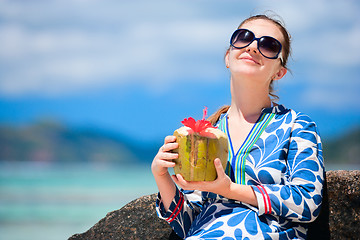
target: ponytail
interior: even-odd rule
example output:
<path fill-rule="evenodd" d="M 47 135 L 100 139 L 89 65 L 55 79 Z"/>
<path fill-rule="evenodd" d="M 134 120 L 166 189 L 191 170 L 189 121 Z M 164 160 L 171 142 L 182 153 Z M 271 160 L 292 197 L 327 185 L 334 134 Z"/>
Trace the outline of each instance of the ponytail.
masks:
<path fill-rule="evenodd" d="M 207 120 L 211 122 L 212 125 L 215 125 L 218 121 L 221 115 L 227 112 L 230 107 L 229 105 L 224 105 L 226 106 L 223 106 L 219 109 L 207 119 Z"/>

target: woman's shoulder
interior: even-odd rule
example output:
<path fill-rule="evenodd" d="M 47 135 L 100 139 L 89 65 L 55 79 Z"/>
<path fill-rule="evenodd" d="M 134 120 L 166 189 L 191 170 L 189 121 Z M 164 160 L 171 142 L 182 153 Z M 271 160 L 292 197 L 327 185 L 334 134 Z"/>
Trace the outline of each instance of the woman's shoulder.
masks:
<path fill-rule="evenodd" d="M 284 105 L 280 105 L 279 109 L 282 110 L 278 112 L 278 120 L 282 122 L 284 124 L 290 129 L 291 129 L 292 135 L 295 135 L 299 133 L 306 133 L 304 132 L 311 133 L 319 136 L 319 132 L 318 127 L 315 121 L 307 114 L 303 112 L 288 108 L 287 109 Z"/>
<path fill-rule="evenodd" d="M 294 122 L 302 121 L 303 122 L 314 122 L 311 117 L 307 114 L 303 112 L 295 110 L 294 109 L 285 107 L 283 104 L 277 104 L 279 105 L 271 106 L 273 107 L 263 109 L 263 112 L 268 113 L 272 113 L 276 115 L 278 115 L 282 117 L 286 117 L 288 120 L 288 121 L 292 120 Z"/>
<path fill-rule="evenodd" d="M 317 126 L 314 120 L 308 115 L 300 111 L 285 107 L 284 105 L 277 105 L 270 108 L 264 109 L 263 112 L 276 115 L 275 116 L 271 124 L 270 123 L 269 129 L 271 129 L 275 131 L 276 128 L 290 129 L 291 132 L 301 131 L 301 129 L 307 129 L 311 131 L 316 131 L 317 133 Z"/>

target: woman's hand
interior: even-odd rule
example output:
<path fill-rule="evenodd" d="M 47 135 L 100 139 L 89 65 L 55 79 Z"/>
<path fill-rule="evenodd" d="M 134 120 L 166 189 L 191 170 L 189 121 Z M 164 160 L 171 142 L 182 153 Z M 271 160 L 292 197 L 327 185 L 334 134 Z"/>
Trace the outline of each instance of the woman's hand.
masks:
<path fill-rule="evenodd" d="M 183 189 L 188 190 L 197 190 L 215 193 L 224 197 L 235 200 L 250 204 L 256 207 L 258 206 L 257 199 L 253 190 L 251 186 L 247 185 L 243 185 L 232 182 L 230 178 L 226 175 L 222 166 L 220 159 L 216 158 L 214 162 L 217 173 L 217 179 L 213 181 L 209 181 L 189 182 L 187 181 L 179 174 L 171 176 L 173 181 L 179 186 Z"/>
<path fill-rule="evenodd" d="M 213 181 L 204 181 L 194 182 L 196 181 L 190 182 L 186 181 L 180 174 L 174 175 L 172 177 L 173 181 L 179 186 L 183 189 L 188 190 L 198 190 L 202 191 L 211 192 L 224 196 L 230 191 L 230 189 L 232 182 L 231 180 L 225 173 L 220 160 L 221 159 L 217 158 L 214 161 L 215 166 L 217 173 L 217 179 Z"/>
<path fill-rule="evenodd" d="M 168 173 L 168 169 L 169 167 L 173 167 L 175 166 L 175 162 L 171 161 L 178 158 L 178 154 L 176 153 L 171 153 L 170 151 L 175 149 L 178 148 L 178 143 L 174 142 L 176 141 L 176 137 L 174 136 L 167 136 L 164 141 L 164 145 L 160 148 L 157 154 L 153 160 L 151 167 L 152 172 L 155 177 L 158 176 L 163 176 Z"/>

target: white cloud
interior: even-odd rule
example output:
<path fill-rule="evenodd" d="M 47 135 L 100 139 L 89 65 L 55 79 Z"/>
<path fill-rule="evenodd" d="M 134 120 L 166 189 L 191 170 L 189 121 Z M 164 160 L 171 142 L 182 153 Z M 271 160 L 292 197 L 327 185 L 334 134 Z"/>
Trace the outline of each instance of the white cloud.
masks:
<path fill-rule="evenodd" d="M 4 95 L 18 95 L 30 93 L 43 94 L 61 94 L 109 85 L 120 84 L 129 82 L 141 84 L 156 88 L 165 88 L 176 81 L 187 79 L 214 81 L 222 81 L 224 77 L 223 62 L 223 55 L 228 43 L 229 35 L 242 19 L 251 12 L 262 12 L 268 9 L 272 9 L 283 17 L 294 38 L 294 59 L 307 63 L 306 68 L 318 67 L 318 71 L 311 72 L 318 77 L 308 79 L 318 82 L 323 81 L 321 75 L 325 65 L 330 67 L 325 71 L 331 78 L 346 67 L 360 66 L 359 48 L 360 30 L 359 4 L 355 1 L 330 1 L 320 0 L 292 1 L 284 0 L 278 1 L 269 6 L 265 6 L 263 1 L 250 1 L 240 5 L 237 1 L 195 1 L 191 2 L 175 1 L 59 1 L 38 1 L 24 2 L 4 1 L 0 2 L 0 15 L 2 19 L 0 26 L 0 93 Z M 303 72 L 310 70 L 296 69 Z M 326 85 L 322 91 L 327 91 Z"/>
<path fill-rule="evenodd" d="M 333 67 L 339 67 L 351 65 L 356 66 L 360 66 L 360 58 L 358 52 L 360 52 L 360 18 L 358 14 L 360 10 L 360 6 L 358 2 L 349 0 L 345 1 L 325 0 L 319 0 L 315 1 L 309 0 L 304 1 L 285 1 L 279 2 L 275 8 L 285 19 L 288 27 L 293 36 L 294 59 L 306 59 L 313 64 L 321 63 L 330 65 Z"/>
<path fill-rule="evenodd" d="M 0 90 L 5 94 L 22 94 L 28 92 L 48 93 L 52 94 L 77 90 L 82 86 L 85 88 L 94 87 L 111 82 L 119 83 L 129 81 L 133 79 L 144 79 L 144 82 L 150 85 L 160 81 L 169 84 L 178 76 L 182 75 L 185 77 L 198 72 L 206 72 L 216 78 L 216 67 L 208 71 L 209 64 L 205 67 L 200 60 L 197 64 L 189 65 L 194 59 L 199 60 L 203 55 L 212 57 L 220 52 L 214 49 L 215 45 L 223 45 L 228 34 L 223 21 L 217 21 L 191 20 L 162 22 L 155 19 L 132 22 L 126 27 L 120 25 L 124 24 L 121 20 L 118 29 L 116 23 L 109 26 L 102 25 L 116 30 L 105 31 L 87 27 L 47 26 L 40 30 L 27 28 L 25 23 L 11 24 L 0 27 L 0 36 L 3 43 L 0 49 L 0 57 L 9 64 L 12 64 L 13 70 L 9 69 L 1 73 Z M 91 21 L 96 23 L 96 18 Z M 54 85 L 49 84 L 50 80 Z M 157 84 L 161 86 L 165 84 Z"/>
<path fill-rule="evenodd" d="M 359 98 L 359 86 L 353 87 L 345 86 L 341 87 L 337 86 L 326 87 L 314 85 L 313 87 L 308 89 L 302 96 L 301 102 L 305 106 L 311 106 L 314 108 L 321 108 L 330 109 L 334 111 L 339 111 L 351 109 L 354 113 L 360 111 Z"/>

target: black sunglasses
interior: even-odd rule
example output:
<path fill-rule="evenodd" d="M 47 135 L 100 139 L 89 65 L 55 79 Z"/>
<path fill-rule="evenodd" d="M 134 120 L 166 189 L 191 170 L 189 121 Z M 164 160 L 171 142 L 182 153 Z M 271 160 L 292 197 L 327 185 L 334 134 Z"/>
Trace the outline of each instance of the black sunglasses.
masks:
<path fill-rule="evenodd" d="M 247 29 L 237 29 L 232 35 L 230 42 L 231 46 L 235 48 L 240 49 L 244 48 L 248 46 L 255 40 L 257 41 L 257 47 L 260 53 L 265 57 L 271 59 L 275 59 L 280 58 L 281 62 L 283 62 L 283 60 L 281 54 L 282 45 L 281 44 L 278 40 L 272 37 L 268 36 L 263 36 L 259 38 L 256 38 L 254 33 Z"/>

